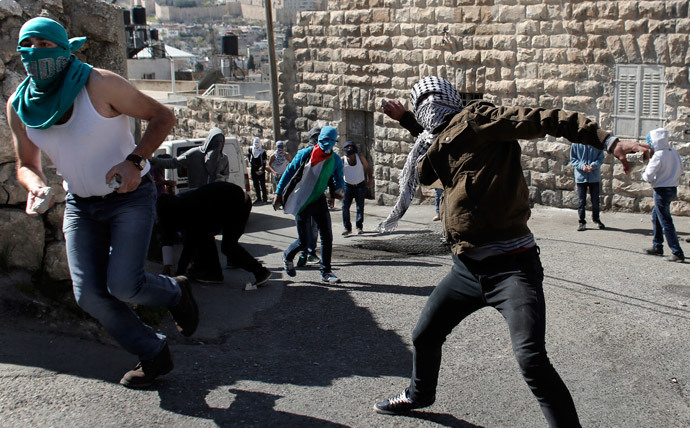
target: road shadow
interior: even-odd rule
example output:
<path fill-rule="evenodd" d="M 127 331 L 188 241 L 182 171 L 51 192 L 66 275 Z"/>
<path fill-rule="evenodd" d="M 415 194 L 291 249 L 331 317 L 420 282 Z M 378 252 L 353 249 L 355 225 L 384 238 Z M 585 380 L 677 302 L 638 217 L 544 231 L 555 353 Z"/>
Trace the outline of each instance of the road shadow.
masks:
<path fill-rule="evenodd" d="M 368 260 L 344 261 L 338 260 L 333 265 L 337 267 L 346 266 L 385 266 L 390 267 L 394 266 L 405 267 L 414 267 L 437 268 L 445 266 L 443 264 L 427 262 L 419 260 L 400 260 L 383 259 L 379 260 Z M 399 254 L 390 253 L 390 258 L 401 258 Z"/>
<path fill-rule="evenodd" d="M 347 290 L 301 283 L 285 288 L 283 297 L 278 305 L 260 313 L 254 327 L 230 332 L 214 355 L 203 352 L 204 347 L 186 346 L 184 358 L 195 362 L 172 374 L 157 387 L 163 409 L 189 416 L 208 418 L 221 426 L 239 426 L 238 421 L 250 421 L 257 426 L 330 426 L 330 422 L 317 419 L 309 421 L 306 416 L 286 414 L 273 408 L 272 403 L 281 396 L 273 391 L 289 386 L 330 387 L 336 380 L 354 377 L 408 377 L 411 369 L 411 352 L 395 331 L 381 330 L 367 309 L 355 305 Z M 237 404 L 238 398 L 231 395 L 232 391 L 243 391 L 238 394 L 258 394 L 263 408 Z M 232 399 L 232 403 L 224 409 L 208 405 L 207 398 L 212 391 L 216 395 L 223 391 L 225 401 Z M 204 373 L 194 368 L 212 368 L 212 373 Z M 249 390 L 246 383 L 257 386 Z"/>
<path fill-rule="evenodd" d="M 236 329 L 218 329 L 218 337 L 202 339 L 184 338 L 173 333 L 172 321 L 166 316 L 161 330 L 168 335 L 175 369 L 153 385 L 160 396 L 160 408 L 182 415 L 211 420 L 219 426 L 344 426 L 321 418 L 288 412 L 275 408 L 276 399 L 294 399 L 294 390 L 321 393 L 318 389 L 329 388 L 337 381 L 352 382 L 353 389 L 360 385 L 350 378 L 408 377 L 411 369 L 411 353 L 407 345 L 395 331 L 381 329 L 368 309 L 355 304 L 347 290 L 301 283 L 288 285 L 275 285 L 282 294 L 277 304 L 254 314 L 254 322 L 247 327 Z M 51 332 L 16 330 L 6 324 L 6 331 L 0 332 L 0 363 L 10 364 L 10 372 L 40 369 L 117 384 L 122 375 L 136 365 L 136 358 L 115 345 L 97 341 L 86 333 L 81 337 L 69 337 L 62 334 L 70 329 L 67 325 Z M 225 316 L 218 316 L 224 305 L 229 308 L 214 290 L 221 291 L 225 284 L 206 288 L 206 294 L 218 300 L 214 322 L 231 325 L 234 312 L 228 309 Z M 303 413 L 318 412 L 319 406 L 307 399 L 291 404 Z M 357 405 L 344 401 L 333 405 L 346 409 Z M 218 396 L 228 405 L 214 405 L 210 398 Z M 204 319 L 204 301 L 199 299 L 202 321 L 208 323 L 210 318 Z M 268 290 L 260 288 L 251 295 L 258 299 Z M 335 392 L 325 392 L 326 399 L 334 399 Z M 73 325 L 73 332 L 82 326 Z M 206 302 L 207 311 L 211 302 Z"/>
<path fill-rule="evenodd" d="M 314 286 L 327 287 L 325 288 L 348 290 L 355 290 L 359 292 L 367 292 L 404 295 L 428 297 L 434 289 L 436 285 L 426 286 L 402 286 L 398 284 L 384 284 L 342 280 L 344 281 L 339 284 L 331 284 L 312 282 L 304 282 Z"/>
<path fill-rule="evenodd" d="M 434 422 L 442 426 L 457 428 L 485 428 L 485 427 L 471 423 L 456 417 L 450 414 L 419 411 L 413 411 L 406 415 L 397 417 L 404 418 L 412 418 Z"/>
<path fill-rule="evenodd" d="M 634 228 L 628 229 L 612 227 L 607 226 L 605 230 L 606 231 L 619 232 L 629 234 L 633 234 L 645 236 L 652 236 L 652 233 L 651 224 L 649 229 L 644 229 Z"/>
<path fill-rule="evenodd" d="M 295 226 L 295 221 L 293 216 L 283 215 L 271 215 L 258 212 L 252 211 L 249 217 L 245 230 L 245 234 L 256 232 L 281 229 L 292 226 Z"/>

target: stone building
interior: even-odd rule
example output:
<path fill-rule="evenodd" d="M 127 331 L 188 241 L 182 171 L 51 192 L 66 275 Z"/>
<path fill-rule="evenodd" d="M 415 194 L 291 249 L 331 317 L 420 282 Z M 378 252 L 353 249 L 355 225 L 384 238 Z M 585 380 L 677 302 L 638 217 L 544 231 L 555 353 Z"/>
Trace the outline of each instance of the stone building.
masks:
<path fill-rule="evenodd" d="M 469 99 L 481 97 L 497 104 L 564 108 L 584 112 L 617 135 L 632 138 L 643 137 L 650 128 L 666 126 L 686 165 L 690 167 L 690 145 L 685 131 L 690 127 L 689 35 L 690 23 L 688 0 L 665 1 L 461 0 L 329 0 L 328 10 L 301 12 L 278 68 L 281 136 L 292 153 L 305 143 L 307 131 L 315 124 L 337 126 L 341 144 L 348 139 L 356 141 L 375 169 L 376 185 L 370 197 L 383 204 L 391 204 L 398 195 L 398 176 L 413 141 L 407 132 L 380 112 L 381 100 L 394 97 L 406 103 L 411 86 L 422 76 L 437 75 L 447 78 Z M 1 0 L 0 5 L 0 101 L 4 104 L 25 75 L 15 47 L 19 28 L 26 19 L 44 13 L 66 24 L 70 36 L 85 35 L 89 41 L 78 53 L 82 60 L 125 75 L 124 38 L 119 9 L 105 1 L 75 0 Z M 44 271 L 52 279 L 68 279 L 61 230 L 63 206 L 59 204 L 42 217 L 30 218 L 23 213 L 27 192 L 16 183 L 14 154 L 4 108 L 0 113 L 0 266 Z M 210 127 L 219 126 L 248 146 L 255 135 L 273 141 L 271 102 L 199 97 L 189 97 L 186 106 L 171 106 L 179 120 L 170 138 L 205 137 Z M 538 141 L 521 142 L 525 175 L 533 202 L 558 207 L 575 208 L 577 203 L 568 143 L 551 137 Z M 641 180 L 642 163 L 638 161 L 629 177 L 609 154 L 602 170 L 602 200 L 604 209 L 648 212 L 653 204 L 651 188 Z M 674 215 L 690 215 L 690 173 L 683 174 L 678 199 L 671 207 Z M 61 193 L 60 178 L 47 167 L 50 184 Z M 419 190 L 416 203 L 429 198 L 427 192 Z"/>
<path fill-rule="evenodd" d="M 685 131 L 690 127 L 690 83 L 688 79 L 690 20 L 687 1 L 597 1 L 577 2 L 554 0 L 331 0 L 327 11 L 301 13 L 289 46 L 294 50 L 281 65 L 281 96 L 287 106 L 284 119 L 302 136 L 315 122 L 337 125 L 343 141 L 350 138 L 362 145 L 375 168 L 376 183 L 374 196 L 379 203 L 391 203 L 398 195 L 397 178 L 413 140 L 380 110 L 383 98 L 409 99 L 409 90 L 419 78 L 430 75 L 444 76 L 469 98 L 481 97 L 498 105 L 537 106 L 581 111 L 622 137 L 643 138 L 648 130 L 662 126 L 669 130 L 686 166 L 690 166 L 690 149 Z M 548 137 L 541 141 L 522 142 L 524 165 L 533 203 L 575 208 L 577 201 L 567 142 Z M 603 170 L 602 203 L 607 210 L 649 211 L 652 205 L 651 188 L 642 182 L 640 162 L 630 177 L 608 156 Z M 679 200 L 673 204 L 673 214 L 690 215 L 690 172 L 683 176 Z"/>

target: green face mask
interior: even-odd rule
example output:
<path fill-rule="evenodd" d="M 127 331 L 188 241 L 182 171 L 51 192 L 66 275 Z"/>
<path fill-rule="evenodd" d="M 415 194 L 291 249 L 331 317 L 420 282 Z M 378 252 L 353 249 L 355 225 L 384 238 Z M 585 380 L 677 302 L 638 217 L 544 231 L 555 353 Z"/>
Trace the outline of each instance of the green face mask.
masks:
<path fill-rule="evenodd" d="M 42 17 L 37 17 L 26 22 L 20 30 L 17 50 L 20 54 L 28 76 L 18 87 L 11 102 L 14 109 L 24 124 L 29 128 L 47 129 L 60 119 L 71 106 L 88 79 L 92 66 L 82 63 L 72 53 L 79 49 L 87 39 L 84 37 L 68 39 L 66 30 L 56 21 Z M 34 48 L 21 46 L 23 41 L 33 37 L 47 40 L 56 44 L 56 48 Z"/>
<path fill-rule="evenodd" d="M 29 48 L 21 47 L 16 50 L 20 53 L 27 74 L 31 77 L 38 89 L 45 89 L 51 85 L 59 79 L 62 73 L 69 65 L 72 55 L 69 49 L 64 49 L 59 47 L 51 48 Z"/>

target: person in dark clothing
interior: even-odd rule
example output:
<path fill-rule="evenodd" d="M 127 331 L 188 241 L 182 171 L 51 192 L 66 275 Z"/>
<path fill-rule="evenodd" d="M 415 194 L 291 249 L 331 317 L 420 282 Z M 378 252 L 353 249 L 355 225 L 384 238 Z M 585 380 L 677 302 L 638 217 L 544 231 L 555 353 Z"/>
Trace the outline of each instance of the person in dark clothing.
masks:
<path fill-rule="evenodd" d="M 248 159 L 250 166 L 250 171 L 254 188 L 256 198 L 253 204 L 266 203 L 268 199 L 265 178 L 265 173 L 267 162 L 267 154 L 263 148 L 259 138 L 255 137 L 253 142 L 253 146 L 248 150 Z"/>
<path fill-rule="evenodd" d="M 449 81 L 436 77 L 425 77 L 412 88 L 410 99 L 416 121 L 423 127 L 415 145 L 425 149 L 417 168 L 420 184 L 428 186 L 440 179 L 445 193 L 441 206 L 445 235 L 452 248 L 453 265 L 450 272 L 433 290 L 420 316 L 413 334 L 413 365 L 410 386 L 399 393 L 374 405 L 374 411 L 384 414 L 399 414 L 431 405 L 435 400 L 443 344 L 454 327 L 470 314 L 486 306 L 492 306 L 502 314 L 508 325 L 514 352 L 524 378 L 535 396 L 550 427 L 581 427 L 570 392 L 550 362 L 545 347 L 545 303 L 542 285 L 544 275 L 536 242 L 527 225 L 530 214 L 529 193 L 521 165 L 521 149 L 517 140 L 541 138 L 548 134 L 609 151 L 622 162 L 626 173 L 631 169 L 625 154 L 638 150 L 647 158 L 651 149 L 634 141 L 620 141 L 583 115 L 559 110 L 519 107 L 498 107 L 480 99 L 465 106 L 457 101 L 460 95 Z"/>
<path fill-rule="evenodd" d="M 186 272 L 191 260 L 193 267 L 189 271 L 190 277 L 201 282 L 223 282 L 223 276 L 215 242 L 215 235 L 222 233 L 221 252 L 232 261 L 235 266 L 251 272 L 255 277 L 255 285 L 262 285 L 269 279 L 271 272 L 243 248 L 238 241 L 244 232 L 252 207 L 251 199 L 242 188 L 232 183 L 222 182 L 215 182 L 178 195 L 164 194 L 159 197 L 157 207 L 162 240 L 168 242 L 173 240 L 177 232 L 183 232 L 183 248 L 177 268 L 178 272 Z"/>

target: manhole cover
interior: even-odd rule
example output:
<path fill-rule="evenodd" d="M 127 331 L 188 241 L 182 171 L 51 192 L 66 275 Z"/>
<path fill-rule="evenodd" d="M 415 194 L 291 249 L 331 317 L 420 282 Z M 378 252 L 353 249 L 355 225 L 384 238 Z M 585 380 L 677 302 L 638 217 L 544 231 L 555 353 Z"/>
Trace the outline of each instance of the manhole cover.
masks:
<path fill-rule="evenodd" d="M 669 284 L 664 286 L 663 285 L 663 289 L 673 294 L 680 295 L 678 296 L 686 297 L 690 298 L 690 286 L 686 285 L 673 284 Z"/>
<path fill-rule="evenodd" d="M 418 233 L 402 235 L 394 234 L 381 239 L 361 240 L 356 241 L 350 250 L 354 253 L 363 252 L 368 253 L 369 257 L 378 258 L 383 258 L 386 254 L 388 257 L 410 256 L 444 255 L 450 253 L 450 247 L 448 244 L 441 242 L 441 234 L 430 231 L 423 231 L 423 233 Z"/>

